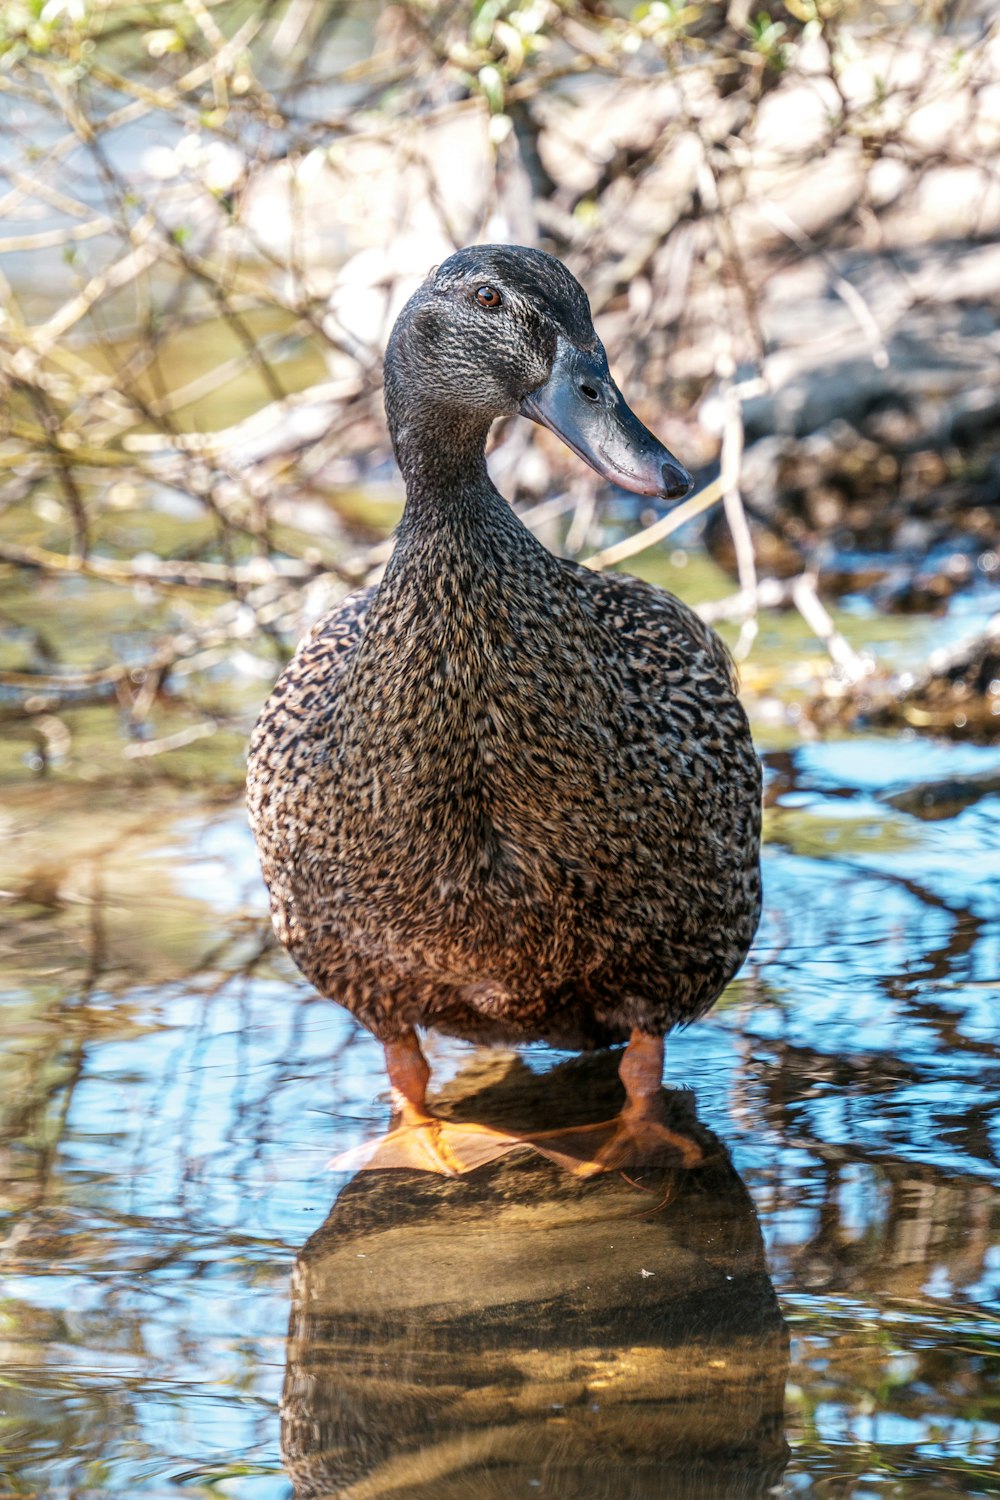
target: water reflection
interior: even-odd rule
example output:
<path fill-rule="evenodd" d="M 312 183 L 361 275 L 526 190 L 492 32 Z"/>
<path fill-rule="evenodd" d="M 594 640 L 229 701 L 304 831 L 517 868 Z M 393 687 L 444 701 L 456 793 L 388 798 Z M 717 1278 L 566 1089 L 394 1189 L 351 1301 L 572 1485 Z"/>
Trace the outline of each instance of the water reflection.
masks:
<path fill-rule="evenodd" d="M 442 1276 L 444 1316 L 471 1281 L 468 1259 L 453 1262 L 477 1216 L 514 1234 L 510 1211 L 545 1203 L 523 1230 L 521 1257 L 540 1278 L 550 1243 L 565 1301 L 533 1309 L 513 1344 L 481 1329 L 482 1370 L 428 1428 L 426 1440 L 382 1402 L 367 1453 L 376 1476 L 344 1480 L 350 1498 L 392 1496 L 380 1456 L 437 1450 L 455 1414 L 461 1444 L 522 1423 L 548 1446 L 523 1481 L 504 1459 L 447 1482 L 468 1498 L 539 1493 L 560 1483 L 612 1499 L 669 1494 L 682 1433 L 660 1427 L 653 1461 L 626 1444 L 662 1419 L 670 1385 L 671 1298 L 652 1303 L 682 1250 L 672 1237 L 682 1216 L 726 1247 L 728 1230 L 700 1218 L 729 1196 L 724 1224 L 742 1222 L 738 1189 L 700 1173 L 650 1222 L 621 1219 L 661 1200 L 629 1189 L 606 1213 L 651 1243 L 618 1301 L 649 1324 L 621 1335 L 580 1326 L 633 1241 L 608 1230 L 604 1252 L 569 1215 L 579 1186 L 526 1156 L 516 1191 L 487 1176 L 452 1185 L 388 1176 L 383 1186 L 330 1177 L 329 1157 L 383 1131 L 388 1111 L 381 1048 L 340 1009 L 320 1001 L 267 944 L 259 872 L 241 808 L 190 788 L 49 785 L 4 787 L 0 778 L 0 1349 L 0 1492 L 56 1500 L 290 1500 L 292 1484 L 277 1452 L 292 1263 L 341 1185 L 344 1202 L 330 1222 L 340 1258 L 327 1273 L 315 1239 L 297 1279 L 295 1326 L 321 1342 L 294 1345 L 287 1421 L 312 1410 L 322 1433 L 297 1433 L 300 1488 L 312 1463 L 320 1496 L 334 1491 L 321 1457 L 374 1385 L 439 1345 L 373 1339 L 366 1368 L 355 1343 L 329 1344 L 351 1309 L 330 1300 L 329 1281 L 368 1266 L 346 1242 L 379 1226 L 380 1246 L 397 1245 L 407 1225 L 445 1223 L 425 1261 Z M 766 914 L 752 960 L 708 1018 L 668 1040 L 668 1078 L 695 1091 L 703 1124 L 726 1143 L 755 1205 L 793 1350 L 786 1403 L 786 1495 L 891 1500 L 1000 1493 L 1000 794 L 989 789 L 997 751 L 861 737 L 771 753 Z M 531 1080 L 559 1061 L 548 1049 L 525 1049 L 521 1075 L 470 1074 L 468 1047 L 431 1038 L 435 1086 L 459 1072 L 458 1088 L 500 1119 L 531 1095 L 553 1111 L 585 1097 L 593 1119 L 618 1105 L 588 1062 L 566 1087 Z M 563 1429 L 517 1403 L 548 1373 L 570 1385 L 556 1354 L 570 1348 L 600 1407 L 568 1403 Z M 622 1446 L 581 1477 L 559 1433 L 608 1432 L 617 1412 Z M 697 1413 L 718 1493 L 726 1493 L 708 1415 L 720 1402 L 700 1389 L 673 1408 Z M 334 1353 L 353 1382 L 355 1406 L 329 1412 Z M 637 1349 L 658 1353 L 656 1392 L 635 1385 Z M 748 1225 L 744 1286 L 761 1270 L 759 1240 Z M 472 1402 L 485 1403 L 489 1419 L 471 1423 Z"/>
<path fill-rule="evenodd" d="M 779 1482 L 786 1460 L 782 1418 L 789 1339 L 765 1265 L 762 1237 L 751 1199 L 719 1141 L 691 1120 L 688 1096 L 675 1095 L 670 1106 L 707 1149 L 706 1166 L 692 1172 L 658 1172 L 630 1182 L 618 1173 L 582 1184 L 540 1158 L 520 1152 L 466 1178 L 451 1181 L 405 1172 L 366 1173 L 351 1182 L 296 1259 L 282 1422 L 282 1451 L 299 1500 L 335 1494 L 343 1500 L 440 1500 L 543 1495 L 558 1500 L 662 1496 L 668 1472 L 671 1497 L 762 1497 Z M 518 1059 L 486 1059 L 454 1080 L 450 1102 L 463 1117 L 501 1125 L 506 1117 L 571 1124 L 606 1118 L 618 1107 L 616 1057 L 604 1054 L 535 1077 Z"/>

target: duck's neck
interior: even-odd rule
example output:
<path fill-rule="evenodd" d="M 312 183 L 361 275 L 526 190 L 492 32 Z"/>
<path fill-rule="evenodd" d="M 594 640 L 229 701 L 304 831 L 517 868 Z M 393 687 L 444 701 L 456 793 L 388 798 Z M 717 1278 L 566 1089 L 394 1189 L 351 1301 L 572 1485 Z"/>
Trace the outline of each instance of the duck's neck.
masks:
<path fill-rule="evenodd" d="M 417 524 L 447 505 L 450 498 L 467 492 L 491 488 L 486 468 L 485 449 L 490 423 L 480 418 L 458 418 L 453 412 L 436 408 L 432 403 L 423 402 L 416 410 L 403 412 L 392 428 L 393 445 L 406 488 L 406 520 L 409 525 Z"/>
<path fill-rule="evenodd" d="M 343 753 L 355 753 L 368 765 L 373 754 L 393 764 L 396 789 L 408 783 L 401 770 L 458 785 L 482 772 L 478 747 L 488 719 L 493 753 L 506 741 L 519 742 L 546 711 L 555 682 L 575 681 L 576 712 L 586 716 L 590 700 L 604 690 L 596 679 L 579 680 L 581 651 L 591 628 L 563 565 L 529 532 L 491 482 L 484 459 L 485 430 L 461 451 L 450 432 L 434 443 L 418 447 L 412 430 L 396 447 L 406 481 L 407 501 L 395 548 L 370 610 L 343 698 L 353 722 Z"/>
<path fill-rule="evenodd" d="M 487 563 L 498 551 L 518 550 L 518 543 L 539 547 L 490 481 L 484 450 L 490 424 L 480 419 L 458 420 L 452 412 L 441 412 L 423 404 L 419 410 L 398 425 L 393 432 L 394 446 L 406 489 L 406 504 L 397 536 L 397 546 L 386 579 L 424 558 L 436 571 L 444 571 L 467 555 L 479 555 Z"/>
<path fill-rule="evenodd" d="M 452 669 L 445 664 L 450 659 L 463 676 L 474 662 L 477 675 L 499 667 L 498 644 L 512 633 L 520 635 L 524 621 L 543 605 L 559 563 L 520 522 L 489 478 L 484 455 L 486 428 L 462 434 L 458 442 L 454 425 L 428 426 L 427 438 L 414 426 L 393 435 L 405 481 L 407 497 L 396 545 L 372 606 L 353 670 L 356 686 L 367 675 L 377 676 L 383 690 L 392 680 L 394 693 L 410 696 Z"/>

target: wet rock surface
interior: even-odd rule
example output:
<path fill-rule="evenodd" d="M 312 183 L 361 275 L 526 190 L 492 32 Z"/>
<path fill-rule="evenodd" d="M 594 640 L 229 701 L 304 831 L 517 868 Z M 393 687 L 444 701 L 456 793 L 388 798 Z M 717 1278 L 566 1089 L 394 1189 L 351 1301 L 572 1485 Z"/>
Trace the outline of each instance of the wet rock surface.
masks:
<path fill-rule="evenodd" d="M 296 1260 L 282 1412 L 283 1455 L 299 1500 L 340 1497 L 530 1496 L 539 1485 L 552 1497 L 659 1496 L 668 1471 L 671 1494 L 686 1500 L 765 1495 L 779 1480 L 787 1458 L 782 1425 L 788 1337 L 765 1266 L 762 1238 L 751 1200 L 718 1140 L 695 1124 L 708 1158 L 697 1170 L 652 1173 L 635 1182 L 616 1174 L 582 1182 L 524 1151 L 458 1181 L 398 1171 L 364 1174 L 346 1186 L 322 1228 L 305 1245 Z M 614 1105 L 616 1055 L 602 1055 L 537 1078 L 516 1062 L 480 1065 L 496 1076 L 468 1095 L 461 1074 L 449 1102 L 454 1113 L 496 1123 L 509 1116 L 568 1124 L 602 1118 Z M 671 1104 L 678 1121 L 692 1128 L 690 1100 L 681 1094 Z"/>

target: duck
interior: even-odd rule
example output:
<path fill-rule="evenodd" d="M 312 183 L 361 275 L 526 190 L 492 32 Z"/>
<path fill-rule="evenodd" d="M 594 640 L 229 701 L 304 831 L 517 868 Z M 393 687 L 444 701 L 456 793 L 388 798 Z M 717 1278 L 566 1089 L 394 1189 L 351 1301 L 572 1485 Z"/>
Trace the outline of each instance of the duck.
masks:
<path fill-rule="evenodd" d="M 387 345 L 383 372 L 386 421 L 407 497 L 382 581 L 345 597 L 307 634 L 270 694 L 251 738 L 247 805 L 278 939 L 312 986 L 352 1014 L 383 1046 L 394 1117 L 388 1133 L 335 1160 L 341 1167 L 406 1167 L 455 1176 L 527 1144 L 582 1176 L 664 1159 L 690 1168 L 702 1160 L 699 1145 L 668 1126 L 662 1103 L 665 1036 L 706 1013 L 744 961 L 760 918 L 761 773 L 729 653 L 717 634 L 674 594 L 625 574 L 599 572 L 553 554 L 528 530 L 490 480 L 485 453 L 492 423 L 521 415 L 549 429 L 607 482 L 638 494 L 676 502 L 692 488 L 688 471 L 630 409 L 612 377 L 584 289 L 561 260 L 537 248 L 485 244 L 458 250 L 432 270 L 398 315 Z M 427 1029 L 482 1044 L 540 1042 L 578 1050 L 626 1043 L 619 1068 L 625 1103 L 617 1117 L 570 1131 L 518 1134 L 440 1118 L 427 1101 L 430 1073 L 419 1035 Z"/>

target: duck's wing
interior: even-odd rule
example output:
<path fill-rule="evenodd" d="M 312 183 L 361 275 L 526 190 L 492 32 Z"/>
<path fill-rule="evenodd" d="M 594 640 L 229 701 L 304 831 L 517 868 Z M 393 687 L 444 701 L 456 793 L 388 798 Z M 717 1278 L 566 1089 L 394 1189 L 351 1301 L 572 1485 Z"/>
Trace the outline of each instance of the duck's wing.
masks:
<path fill-rule="evenodd" d="M 284 676 L 302 677 L 304 669 L 317 664 L 327 684 L 332 678 L 337 679 L 350 662 L 363 635 L 369 609 L 377 591 L 377 585 L 372 585 L 347 595 L 317 621 L 300 642 Z"/>
<path fill-rule="evenodd" d="M 723 640 L 691 607 L 666 590 L 626 574 L 595 572 L 579 565 L 569 564 L 578 588 L 585 598 L 592 618 L 613 637 L 619 653 L 646 677 L 686 669 L 703 679 L 709 693 L 714 689 L 727 699 L 737 694 L 738 676 L 734 662 Z"/>
<path fill-rule="evenodd" d="M 760 906 L 759 843 L 761 817 L 761 772 L 729 652 L 714 631 L 687 605 L 665 591 L 625 575 L 605 574 L 574 570 L 595 627 L 594 657 L 618 683 L 628 744 L 610 779 L 618 817 L 642 830 L 642 842 L 657 853 L 653 860 L 631 864 L 631 885 L 640 904 L 636 926 L 644 934 L 627 963 L 621 950 L 616 954 L 619 976 L 626 971 L 637 994 L 661 996 L 663 1006 L 650 1012 L 654 1029 L 692 1018 L 710 1005 L 744 958 L 756 928 Z"/>
<path fill-rule="evenodd" d="M 249 818 L 258 847 L 263 874 L 271 896 L 272 915 L 279 938 L 288 945 L 292 905 L 290 883 L 297 848 L 301 843 L 310 805 L 307 789 L 315 772 L 316 758 L 328 741 L 342 682 L 363 636 L 367 617 L 376 590 L 373 585 L 348 596 L 318 621 L 302 642 L 279 678 L 258 719 L 248 752 L 247 801 Z"/>
<path fill-rule="evenodd" d="M 345 597 L 312 627 L 279 677 L 261 713 L 251 739 L 248 760 L 248 787 L 251 797 L 260 790 L 260 781 L 270 779 L 272 773 L 285 780 L 292 770 L 300 745 L 314 734 L 317 722 L 336 701 L 341 683 L 362 638 L 375 589 L 374 585 Z"/>

